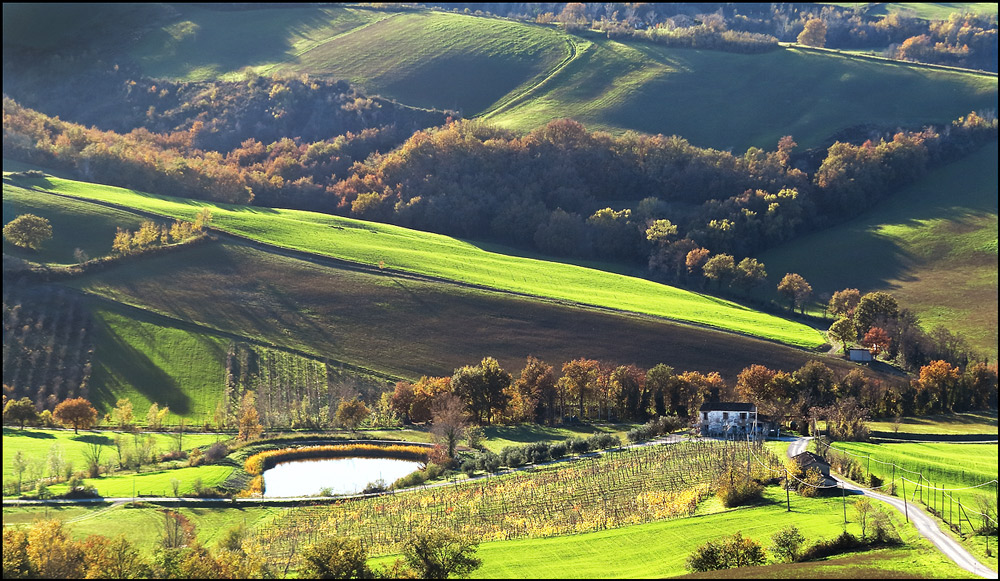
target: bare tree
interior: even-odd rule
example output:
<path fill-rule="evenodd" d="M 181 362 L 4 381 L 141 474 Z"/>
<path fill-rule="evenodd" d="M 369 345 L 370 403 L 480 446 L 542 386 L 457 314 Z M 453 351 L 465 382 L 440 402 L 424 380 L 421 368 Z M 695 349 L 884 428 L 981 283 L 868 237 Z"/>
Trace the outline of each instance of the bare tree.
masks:
<path fill-rule="evenodd" d="M 450 393 L 444 393 L 435 398 L 432 408 L 432 432 L 447 445 L 449 458 L 454 458 L 456 446 L 465 433 L 469 425 L 469 417 L 466 412 L 464 402 L 458 397 Z"/>

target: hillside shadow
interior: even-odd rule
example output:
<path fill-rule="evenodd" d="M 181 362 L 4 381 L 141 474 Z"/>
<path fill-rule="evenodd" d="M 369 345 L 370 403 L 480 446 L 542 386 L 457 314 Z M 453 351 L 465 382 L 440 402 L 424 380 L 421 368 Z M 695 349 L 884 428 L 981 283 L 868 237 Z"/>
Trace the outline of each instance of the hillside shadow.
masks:
<path fill-rule="evenodd" d="M 96 402 L 102 402 L 110 408 L 116 399 L 109 386 L 114 385 L 125 387 L 130 386 L 150 401 L 169 407 L 174 414 L 183 415 L 191 412 L 191 400 L 182 390 L 176 381 L 154 363 L 147 354 L 140 351 L 113 329 L 102 318 L 95 318 L 94 324 L 97 337 L 103 336 L 103 340 L 97 339 L 95 351 L 101 350 L 95 361 L 91 382 L 92 399 Z"/>

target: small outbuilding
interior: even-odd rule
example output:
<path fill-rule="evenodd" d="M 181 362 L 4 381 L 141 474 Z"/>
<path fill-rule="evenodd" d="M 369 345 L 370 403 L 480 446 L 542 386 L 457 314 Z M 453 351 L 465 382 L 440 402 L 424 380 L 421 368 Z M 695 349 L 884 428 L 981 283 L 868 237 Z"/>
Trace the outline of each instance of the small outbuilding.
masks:
<path fill-rule="evenodd" d="M 848 354 L 850 361 L 854 362 L 869 363 L 873 361 L 872 353 L 867 348 L 850 348 Z"/>
<path fill-rule="evenodd" d="M 826 478 L 830 478 L 830 465 L 826 460 L 814 453 L 806 451 L 799 454 L 792 458 L 804 472 L 812 468 L 816 468 Z"/>

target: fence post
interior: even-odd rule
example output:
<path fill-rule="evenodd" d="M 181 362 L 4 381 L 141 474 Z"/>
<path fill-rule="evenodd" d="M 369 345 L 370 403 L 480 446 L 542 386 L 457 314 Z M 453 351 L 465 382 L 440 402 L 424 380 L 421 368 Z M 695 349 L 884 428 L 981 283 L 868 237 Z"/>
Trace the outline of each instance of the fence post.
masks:
<path fill-rule="evenodd" d="M 909 523 L 908 516 L 908 509 L 905 496 L 905 477 L 901 478 L 902 488 L 902 498 L 904 506 L 904 514 L 906 518 L 906 522 Z"/>

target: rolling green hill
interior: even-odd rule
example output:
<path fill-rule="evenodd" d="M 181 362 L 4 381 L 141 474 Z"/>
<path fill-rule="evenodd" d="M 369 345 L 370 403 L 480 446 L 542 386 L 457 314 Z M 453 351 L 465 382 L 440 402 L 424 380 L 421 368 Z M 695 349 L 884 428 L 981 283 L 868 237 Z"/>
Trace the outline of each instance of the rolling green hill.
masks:
<path fill-rule="evenodd" d="M 802 147 L 816 147 L 844 128 L 870 124 L 893 127 L 943 123 L 974 110 L 996 108 L 997 78 L 851 57 L 843 54 L 784 49 L 758 55 L 667 48 L 643 43 L 620 43 L 595 35 L 573 36 L 557 28 L 439 11 L 384 12 L 348 7 L 277 8 L 229 11 L 185 6 L 175 20 L 150 32 L 132 53 L 148 76 L 187 80 L 240 77 L 245 69 L 261 73 L 325 75 L 347 79 L 370 91 L 409 105 L 461 110 L 466 117 L 481 115 L 502 126 L 527 131 L 555 119 L 571 117 L 594 129 L 681 135 L 697 146 L 743 151 L 751 146 L 773 148 L 780 137 L 791 134 Z"/>
<path fill-rule="evenodd" d="M 756 311 L 731 302 L 659 284 L 646 280 L 576 265 L 490 252 L 468 241 L 386 225 L 309 212 L 251 207 L 209 205 L 191 200 L 145 194 L 128 190 L 51 177 L 24 182 L 62 194 L 116 204 L 172 217 L 192 220 L 201 207 L 210 207 L 213 215 L 213 226 L 221 230 L 276 246 L 309 252 L 370 266 L 417 274 L 504 291 L 660 317 L 722 329 L 802 347 L 816 348 L 826 341 L 821 334 L 805 325 Z"/>
<path fill-rule="evenodd" d="M 844 288 L 858 288 L 863 292 L 886 290 L 896 296 L 902 305 L 915 310 L 926 328 L 942 325 L 953 332 L 961 332 L 975 348 L 995 361 L 997 357 L 997 281 L 998 273 L 997 228 L 997 146 L 995 142 L 971 156 L 931 172 L 917 183 L 901 190 L 863 216 L 845 224 L 807 236 L 758 257 L 774 272 L 798 272 L 811 283 L 817 296 L 827 296 Z"/>

